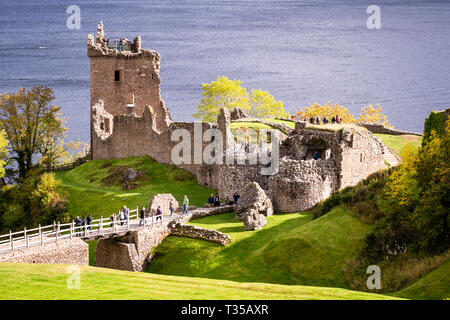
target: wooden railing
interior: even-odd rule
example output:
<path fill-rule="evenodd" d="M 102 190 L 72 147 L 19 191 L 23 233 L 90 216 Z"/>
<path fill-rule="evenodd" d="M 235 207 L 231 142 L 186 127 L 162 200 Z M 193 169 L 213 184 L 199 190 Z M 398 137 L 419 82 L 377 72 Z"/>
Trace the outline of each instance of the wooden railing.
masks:
<path fill-rule="evenodd" d="M 44 170 L 47 172 L 61 171 L 66 170 L 72 169 L 78 166 L 87 162 L 86 158 L 80 158 L 75 161 L 71 163 L 65 164 L 56 165 L 48 166 L 44 166 Z"/>
<path fill-rule="evenodd" d="M 130 211 L 125 220 L 118 220 L 115 214 L 113 220 L 103 218 L 92 220 L 90 224 L 85 223 L 83 226 L 76 226 L 74 220 L 70 223 L 60 224 L 60 222 L 54 222 L 53 225 L 41 226 L 40 224 L 37 228 L 31 229 L 24 228 L 24 231 L 12 232 L 10 230 L 9 234 L 0 235 L 0 253 L 10 252 L 18 249 L 29 248 L 35 246 L 40 246 L 49 243 L 56 243 L 64 239 L 72 239 L 75 237 L 80 237 L 84 239 L 96 239 L 102 237 L 124 233 L 130 230 L 148 226 L 163 222 L 163 216 L 152 216 L 139 219 L 139 209 L 137 206 L 136 209 Z"/>

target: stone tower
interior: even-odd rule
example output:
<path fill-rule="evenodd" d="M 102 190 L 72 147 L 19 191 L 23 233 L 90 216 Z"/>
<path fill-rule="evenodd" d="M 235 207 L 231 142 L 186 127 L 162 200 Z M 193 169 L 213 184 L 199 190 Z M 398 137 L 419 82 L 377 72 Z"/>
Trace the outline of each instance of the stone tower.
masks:
<path fill-rule="evenodd" d="M 143 113 L 145 106 L 150 106 L 155 114 L 156 127 L 159 132 L 166 130 L 171 122 L 170 114 L 161 97 L 159 72 L 160 68 L 160 54 L 153 50 L 141 49 L 141 37 L 137 36 L 133 41 L 123 38 L 116 40 L 105 38 L 102 21 L 98 24 L 95 43 L 92 34 L 88 35 L 87 46 L 87 54 L 90 59 L 90 98 L 91 114 L 93 105 L 103 100 L 105 110 L 113 116 L 134 113 L 139 116 Z"/>

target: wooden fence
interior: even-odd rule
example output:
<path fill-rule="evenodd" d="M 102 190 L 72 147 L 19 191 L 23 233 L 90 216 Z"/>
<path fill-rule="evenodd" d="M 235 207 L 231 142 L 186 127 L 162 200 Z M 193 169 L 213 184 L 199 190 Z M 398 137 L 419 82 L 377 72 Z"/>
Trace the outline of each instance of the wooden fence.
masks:
<path fill-rule="evenodd" d="M 35 246 L 40 246 L 49 243 L 56 243 L 64 239 L 71 239 L 75 237 L 80 237 L 84 240 L 91 240 L 110 237 L 115 235 L 124 234 L 130 230 L 134 230 L 159 223 L 163 223 L 163 216 L 152 216 L 139 219 L 139 207 L 130 211 L 125 220 L 118 220 L 115 214 L 112 220 L 103 218 L 92 220 L 90 224 L 86 224 L 82 226 L 76 226 L 74 220 L 70 223 L 60 224 L 60 222 L 55 222 L 51 225 L 43 226 L 39 225 L 36 229 L 24 229 L 23 231 L 13 232 L 10 231 L 8 234 L 0 235 L 0 253 L 10 252 L 22 248 L 29 248 Z"/>

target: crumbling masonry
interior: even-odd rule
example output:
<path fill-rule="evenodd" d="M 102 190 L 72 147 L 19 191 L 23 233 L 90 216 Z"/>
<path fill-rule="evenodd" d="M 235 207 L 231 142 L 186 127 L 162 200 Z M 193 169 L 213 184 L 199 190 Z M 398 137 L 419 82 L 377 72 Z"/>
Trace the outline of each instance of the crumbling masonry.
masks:
<path fill-rule="evenodd" d="M 194 154 L 195 131 L 201 128 L 201 132 L 214 128 L 219 129 L 224 138 L 223 153 L 235 138 L 230 126 L 231 122 L 246 116 L 241 112 L 235 111 L 231 114 L 225 109 L 221 111 L 217 123 L 203 123 L 198 127 L 192 122 L 172 122 L 168 109 L 161 98 L 159 73 L 160 63 L 160 56 L 156 51 L 141 49 L 141 40 L 138 35 L 133 42 L 123 38 L 114 43 L 105 37 L 102 22 L 97 29 L 96 43 L 92 35 L 88 35 L 87 50 L 90 59 L 91 93 L 91 151 L 93 159 L 108 159 L 147 155 L 162 163 L 172 164 L 171 155 L 173 147 L 178 144 L 179 140 L 172 141 L 172 133 L 177 129 L 183 129 L 191 136 L 191 162 L 177 165 L 191 172 L 197 176 L 199 184 L 218 189 L 222 199 L 232 196 L 234 192 L 241 192 L 249 182 L 257 182 L 266 193 L 273 203 L 275 212 L 296 212 L 307 210 L 339 189 L 355 184 L 372 173 L 386 167 L 383 155 L 387 149 L 380 140 L 363 127 L 343 128 L 337 131 L 319 130 L 297 121 L 295 130 L 288 128 L 278 130 L 280 152 L 279 171 L 275 175 L 260 175 L 261 165 L 236 165 L 195 163 Z M 210 142 L 201 141 L 201 153 Z M 319 160 L 311 159 L 313 152 L 318 152 Z"/>

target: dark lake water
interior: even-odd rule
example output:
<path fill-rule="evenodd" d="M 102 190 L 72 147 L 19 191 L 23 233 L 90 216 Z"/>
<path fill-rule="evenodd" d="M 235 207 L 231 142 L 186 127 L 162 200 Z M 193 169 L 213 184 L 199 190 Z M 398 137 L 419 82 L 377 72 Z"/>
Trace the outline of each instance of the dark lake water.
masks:
<path fill-rule="evenodd" d="M 174 120 L 191 120 L 200 96 L 202 83 L 210 82 L 220 75 L 241 79 L 247 88 L 259 88 L 268 90 L 278 99 L 283 100 L 286 109 L 291 113 L 308 103 L 333 101 L 343 104 L 356 114 L 363 105 L 380 103 L 389 119 L 397 128 L 422 132 L 424 119 L 429 112 L 450 106 L 450 1 L 375 1 L 381 10 L 381 30 L 369 30 L 366 26 L 368 2 L 364 1 L 199 1 L 104 1 L 82 0 L 65 1 L 35 0 L 2 0 L 0 4 L 0 92 L 16 91 L 19 86 L 30 87 L 44 83 L 55 90 L 57 104 L 61 106 L 70 128 L 70 137 L 89 141 L 89 60 L 86 54 L 86 40 L 89 33 L 95 33 L 98 21 L 103 20 L 107 37 L 113 38 L 142 36 L 143 48 L 156 49 L 161 55 L 162 94 Z M 66 9 L 73 3 L 81 8 L 81 30 L 71 30 L 66 27 Z"/>

